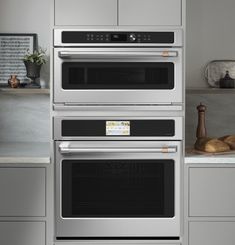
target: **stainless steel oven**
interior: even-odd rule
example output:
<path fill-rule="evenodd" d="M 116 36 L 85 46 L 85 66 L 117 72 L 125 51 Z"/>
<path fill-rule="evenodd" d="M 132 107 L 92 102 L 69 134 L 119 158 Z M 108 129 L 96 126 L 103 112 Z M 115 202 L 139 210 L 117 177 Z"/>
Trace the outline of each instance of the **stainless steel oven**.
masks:
<path fill-rule="evenodd" d="M 68 117 L 55 117 L 54 122 L 55 154 L 56 188 L 56 207 L 55 232 L 57 240 L 75 239 L 99 239 L 103 238 L 134 239 L 142 238 L 161 239 L 179 239 L 181 231 L 180 218 L 182 214 L 180 209 L 181 205 L 182 135 L 182 117 L 132 118 L 90 118 Z"/>
<path fill-rule="evenodd" d="M 55 104 L 162 104 L 182 104 L 183 100 L 182 63 L 182 33 L 180 30 L 170 31 L 153 31 L 149 32 L 131 31 L 95 31 L 73 30 L 61 30 L 56 29 L 54 32 L 54 94 L 53 99 Z"/>

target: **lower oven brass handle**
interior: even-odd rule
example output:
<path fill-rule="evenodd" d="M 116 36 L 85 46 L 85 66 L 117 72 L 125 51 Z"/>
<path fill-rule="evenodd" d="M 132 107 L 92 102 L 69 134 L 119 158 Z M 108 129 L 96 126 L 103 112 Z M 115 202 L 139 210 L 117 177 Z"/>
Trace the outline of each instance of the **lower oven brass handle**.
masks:
<path fill-rule="evenodd" d="M 59 149 L 61 154 L 65 154 L 88 153 L 176 153 L 177 151 L 177 147 L 165 147 L 147 148 L 115 148 L 78 148 L 68 147 L 61 145 L 60 144 Z"/>

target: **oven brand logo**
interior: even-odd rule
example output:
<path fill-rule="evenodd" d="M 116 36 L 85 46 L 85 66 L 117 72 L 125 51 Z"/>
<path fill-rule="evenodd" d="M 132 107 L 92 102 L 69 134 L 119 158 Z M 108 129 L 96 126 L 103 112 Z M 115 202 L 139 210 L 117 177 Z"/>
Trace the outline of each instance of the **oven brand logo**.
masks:
<path fill-rule="evenodd" d="M 114 136 L 112 135 L 121 136 L 129 136 L 130 134 L 130 121 L 106 121 L 106 135 L 109 136 Z"/>

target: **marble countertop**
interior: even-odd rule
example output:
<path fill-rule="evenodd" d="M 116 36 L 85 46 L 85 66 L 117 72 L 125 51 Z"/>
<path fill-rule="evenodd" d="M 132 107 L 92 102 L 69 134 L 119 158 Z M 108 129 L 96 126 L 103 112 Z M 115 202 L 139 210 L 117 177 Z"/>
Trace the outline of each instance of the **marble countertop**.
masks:
<path fill-rule="evenodd" d="M 210 153 L 204 153 L 202 154 L 194 152 L 191 150 L 186 149 L 185 156 L 185 164 L 189 164 L 193 163 L 198 164 L 196 163 L 203 164 L 211 163 L 220 164 L 235 164 L 235 154 L 234 150 L 232 153 L 223 153 L 219 154 L 219 153 L 214 154 Z"/>
<path fill-rule="evenodd" d="M 14 142 L 12 143 L 0 142 L 0 164 L 16 163 L 29 164 L 50 164 L 50 146 L 49 142 L 42 142 L 38 143 L 34 142 Z M 235 153 L 229 154 L 230 153 L 222 154 L 199 154 L 187 149 L 185 155 L 185 164 L 205 164 L 209 163 L 222 164 L 235 164 Z"/>
<path fill-rule="evenodd" d="M 17 163 L 26 163 L 32 164 L 36 163 L 43 164 L 49 164 L 50 162 L 50 144 L 46 142 L 42 142 L 38 143 L 34 142 L 11 142 L 13 143 L 0 142 L 0 164 Z"/>

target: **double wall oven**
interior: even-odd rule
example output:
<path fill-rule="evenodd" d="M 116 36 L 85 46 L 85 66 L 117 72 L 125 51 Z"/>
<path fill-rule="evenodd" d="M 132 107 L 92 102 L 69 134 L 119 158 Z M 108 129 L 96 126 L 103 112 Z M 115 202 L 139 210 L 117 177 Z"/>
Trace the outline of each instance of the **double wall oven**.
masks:
<path fill-rule="evenodd" d="M 152 31 L 148 32 L 117 30 L 102 30 L 98 31 L 78 30 L 61 30 L 54 31 L 53 117 L 53 127 L 55 170 L 55 236 L 57 240 L 100 239 L 179 239 L 181 232 L 181 191 L 183 143 L 183 118 L 182 109 L 183 103 L 182 34 L 179 30 L 171 31 Z"/>

